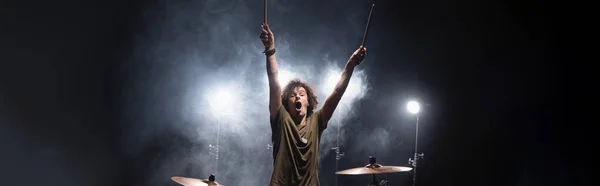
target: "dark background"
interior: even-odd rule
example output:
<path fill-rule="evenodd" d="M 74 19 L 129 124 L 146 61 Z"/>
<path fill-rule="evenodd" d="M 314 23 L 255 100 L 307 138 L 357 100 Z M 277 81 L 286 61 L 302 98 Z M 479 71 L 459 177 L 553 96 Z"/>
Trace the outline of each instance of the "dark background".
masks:
<path fill-rule="evenodd" d="M 584 137 L 571 137 L 575 130 L 558 121 L 564 117 L 557 108 L 562 102 L 562 90 L 557 86 L 565 81 L 556 74 L 558 49 L 548 4 L 540 1 L 429 1 L 381 1 L 375 12 L 381 16 L 379 33 L 370 33 L 373 40 L 385 41 L 368 48 L 382 52 L 381 65 L 372 66 L 368 73 L 373 75 L 373 90 L 377 96 L 371 96 L 362 106 L 366 115 L 375 115 L 386 107 L 376 104 L 389 97 L 398 78 L 418 74 L 417 81 L 429 87 L 428 96 L 436 115 L 429 119 L 438 123 L 435 130 L 424 128 L 431 131 L 422 149 L 426 156 L 419 171 L 419 185 L 584 185 L 582 160 L 569 159 L 570 142 L 578 141 Z M 126 158 L 120 147 L 123 143 L 122 122 L 116 122 L 122 113 L 119 108 L 131 103 L 122 100 L 124 83 L 129 77 L 120 67 L 124 57 L 132 51 L 131 35 L 142 27 L 138 21 L 143 4 L 161 4 L 153 1 L 28 1 L 12 2 L 2 6 L 2 42 L 3 50 L 0 87 L 0 143 L 2 150 L 0 158 L 0 185 L 139 185 L 141 180 L 146 179 L 144 157 L 134 161 Z M 355 167 L 366 161 L 359 156 L 342 160 L 343 167 Z M 398 51 L 403 51 L 412 63 L 397 65 Z M 352 180 L 352 184 L 341 179 L 340 185 L 366 185 L 359 182 L 369 179 L 344 178 Z M 332 166 L 324 166 L 323 171 L 332 171 Z M 157 147 L 147 153 L 158 152 L 162 149 Z M 365 118 L 376 122 L 382 118 Z M 408 181 L 394 185 L 408 185 Z"/>

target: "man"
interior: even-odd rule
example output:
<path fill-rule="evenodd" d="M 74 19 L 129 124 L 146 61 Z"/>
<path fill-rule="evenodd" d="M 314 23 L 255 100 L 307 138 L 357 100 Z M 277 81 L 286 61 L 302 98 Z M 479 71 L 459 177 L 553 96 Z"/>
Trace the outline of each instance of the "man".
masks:
<path fill-rule="evenodd" d="M 311 86 L 299 80 L 292 80 L 283 90 L 283 94 L 278 79 L 278 71 L 275 54 L 274 36 L 267 24 L 263 24 L 260 38 L 265 48 L 266 64 L 269 86 L 269 94 L 270 98 L 269 105 L 270 119 L 272 134 L 274 166 L 269 186 L 319 186 L 318 157 L 321 134 L 327 128 L 327 124 L 347 87 L 355 67 L 361 63 L 366 54 L 366 49 L 362 46 L 354 52 L 348 61 L 341 76 L 332 94 L 328 97 L 320 110 L 315 111 L 318 102 L 316 94 Z"/>

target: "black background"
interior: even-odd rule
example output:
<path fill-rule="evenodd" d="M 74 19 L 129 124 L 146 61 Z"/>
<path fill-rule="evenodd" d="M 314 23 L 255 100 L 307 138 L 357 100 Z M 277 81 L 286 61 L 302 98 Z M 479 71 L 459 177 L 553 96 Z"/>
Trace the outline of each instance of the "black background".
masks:
<path fill-rule="evenodd" d="M 570 142 L 581 140 L 582 136 L 570 137 L 575 130 L 558 121 L 564 116 L 557 109 L 562 102 L 562 89 L 557 86 L 565 81 L 558 75 L 556 58 L 558 54 L 555 29 L 551 25 L 553 19 L 547 3 L 531 1 L 431 1 L 385 1 L 378 13 L 384 15 L 387 27 L 384 32 L 369 37 L 382 37 L 390 43 L 410 41 L 410 47 L 402 48 L 390 45 L 370 46 L 387 54 L 383 58 L 390 61 L 370 69 L 370 74 L 376 74 L 372 89 L 393 89 L 394 79 L 406 72 L 394 66 L 395 54 L 399 50 L 410 51 L 413 64 L 408 64 L 431 88 L 431 100 L 436 103 L 436 121 L 447 123 L 433 133 L 437 136 L 424 153 L 433 155 L 422 163 L 424 172 L 419 175 L 421 185 L 561 185 L 584 184 L 580 160 L 569 159 Z M 119 149 L 121 126 L 115 121 L 119 114 L 118 107 L 128 103 L 119 102 L 124 80 L 129 77 L 117 69 L 124 58 L 131 50 L 131 33 L 140 29 L 138 18 L 143 4 L 157 2 L 127 1 L 30 1 L 12 2 L 2 8 L 3 50 L 0 89 L 1 179 L 2 185 L 136 185 L 138 179 L 144 179 L 144 163 L 128 163 Z M 77 172 L 60 172 L 63 164 L 75 165 Z M 408 30 L 410 37 L 400 34 Z M 449 13 L 457 16 L 443 16 Z M 400 20 L 406 24 L 396 24 Z M 361 162 L 348 162 L 353 165 Z"/>

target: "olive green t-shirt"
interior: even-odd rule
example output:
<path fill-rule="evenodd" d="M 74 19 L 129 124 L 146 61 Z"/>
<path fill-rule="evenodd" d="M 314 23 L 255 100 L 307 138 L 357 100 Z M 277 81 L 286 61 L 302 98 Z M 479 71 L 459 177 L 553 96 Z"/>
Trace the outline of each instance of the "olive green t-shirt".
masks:
<path fill-rule="evenodd" d="M 275 119 L 271 123 L 273 149 L 274 167 L 269 186 L 320 186 L 319 179 L 318 162 L 319 148 L 321 135 L 325 128 L 322 123 L 320 115 L 321 111 L 317 111 L 306 117 L 306 125 L 296 125 L 292 118 L 283 106 L 281 106 Z"/>

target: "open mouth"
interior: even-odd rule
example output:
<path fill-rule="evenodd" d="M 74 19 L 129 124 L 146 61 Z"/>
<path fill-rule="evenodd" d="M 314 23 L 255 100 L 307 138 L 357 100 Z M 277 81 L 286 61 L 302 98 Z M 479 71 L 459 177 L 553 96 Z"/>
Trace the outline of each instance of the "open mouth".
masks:
<path fill-rule="evenodd" d="M 295 108 L 297 109 L 301 109 L 302 105 L 302 103 L 300 102 L 295 102 Z"/>

